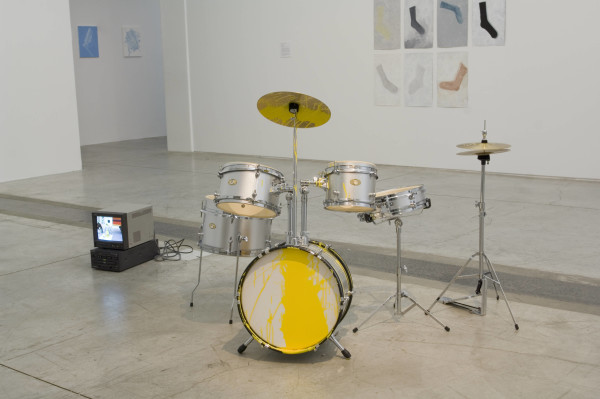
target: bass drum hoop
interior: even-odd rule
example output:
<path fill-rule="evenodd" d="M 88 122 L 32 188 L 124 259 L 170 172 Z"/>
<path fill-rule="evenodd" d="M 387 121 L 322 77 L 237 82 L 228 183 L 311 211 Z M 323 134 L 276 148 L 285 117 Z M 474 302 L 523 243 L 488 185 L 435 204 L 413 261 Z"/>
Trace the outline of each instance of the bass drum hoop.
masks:
<path fill-rule="evenodd" d="M 306 252 L 318 258 L 320 254 L 312 252 L 309 247 L 303 246 L 290 245 L 283 243 L 277 245 L 264 251 L 258 256 L 251 261 L 242 274 L 238 283 L 237 296 L 238 311 L 242 322 L 244 326 L 254 339 L 262 346 L 286 354 L 299 354 L 315 350 L 334 333 L 336 329 L 347 313 L 352 301 L 352 296 L 353 284 L 351 274 L 345 263 L 336 251 L 332 248 L 327 246 L 323 243 L 312 240 L 308 243 L 318 246 L 322 252 L 326 251 L 334 257 L 339 264 L 347 279 L 349 293 L 347 301 L 343 307 L 340 304 L 340 309 L 337 320 L 334 325 L 322 340 L 317 343 L 298 350 L 289 350 L 278 347 L 268 342 L 256 333 L 246 318 L 243 310 L 241 297 L 243 284 L 245 280 L 246 275 L 255 263 L 268 253 L 282 249 L 289 248 L 295 248 Z M 344 298 L 343 285 L 337 272 L 324 257 L 319 258 L 331 271 L 336 280 L 340 295 L 340 301 Z"/>

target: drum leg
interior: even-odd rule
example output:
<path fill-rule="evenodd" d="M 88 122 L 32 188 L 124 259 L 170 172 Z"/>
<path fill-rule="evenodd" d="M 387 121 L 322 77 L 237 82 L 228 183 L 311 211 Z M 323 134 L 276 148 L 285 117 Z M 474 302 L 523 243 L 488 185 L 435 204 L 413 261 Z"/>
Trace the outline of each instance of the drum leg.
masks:
<path fill-rule="evenodd" d="M 232 324 L 233 312 L 236 303 L 237 295 L 237 279 L 239 267 L 239 261 L 241 250 L 241 241 L 248 241 L 248 238 L 244 236 L 238 234 L 237 243 L 237 247 L 236 266 L 234 279 L 233 298 L 231 307 L 230 314 L 229 324 Z"/>
<path fill-rule="evenodd" d="M 342 346 L 339 342 L 334 336 L 332 333 L 329 338 L 341 352 L 345 358 L 350 358 L 351 356 L 350 352 Z"/>
<path fill-rule="evenodd" d="M 237 349 L 238 353 L 242 354 L 250 343 L 252 342 L 253 338 L 254 337 L 250 337 Z"/>
<path fill-rule="evenodd" d="M 198 278 L 197 283 L 192 292 L 191 295 L 190 307 L 193 307 L 193 303 L 194 293 L 195 291 L 198 287 L 200 283 L 201 274 L 202 258 L 203 250 L 202 252 L 202 248 L 200 252 L 199 263 Z"/>

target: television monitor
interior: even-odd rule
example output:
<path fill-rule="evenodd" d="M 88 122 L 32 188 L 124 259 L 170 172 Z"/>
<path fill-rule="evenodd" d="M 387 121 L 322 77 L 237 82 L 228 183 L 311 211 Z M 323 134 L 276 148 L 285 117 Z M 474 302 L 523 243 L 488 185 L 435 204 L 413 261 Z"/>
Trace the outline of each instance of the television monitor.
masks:
<path fill-rule="evenodd" d="M 125 250 L 154 239 L 154 223 L 151 205 L 122 204 L 117 205 L 97 211 L 92 212 L 92 218 L 94 242 L 94 247 Z"/>

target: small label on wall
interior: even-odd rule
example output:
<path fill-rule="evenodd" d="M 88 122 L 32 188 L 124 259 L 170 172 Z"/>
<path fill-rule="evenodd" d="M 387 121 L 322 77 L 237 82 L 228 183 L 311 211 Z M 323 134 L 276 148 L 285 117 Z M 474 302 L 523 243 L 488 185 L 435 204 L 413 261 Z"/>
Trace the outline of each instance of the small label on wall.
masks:
<path fill-rule="evenodd" d="M 283 58 L 290 58 L 291 56 L 291 44 L 288 42 L 281 42 L 280 45 L 280 57 Z"/>

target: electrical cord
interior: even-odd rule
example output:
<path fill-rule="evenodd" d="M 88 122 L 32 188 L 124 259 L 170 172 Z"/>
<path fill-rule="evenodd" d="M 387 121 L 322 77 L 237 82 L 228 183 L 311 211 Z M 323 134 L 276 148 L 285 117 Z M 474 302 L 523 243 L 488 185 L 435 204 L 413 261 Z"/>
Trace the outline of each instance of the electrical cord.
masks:
<path fill-rule="evenodd" d="M 177 241 L 171 239 L 164 242 L 164 246 L 159 248 L 159 254 L 155 256 L 154 261 L 177 261 L 181 260 L 181 255 L 191 253 L 193 252 L 193 248 L 189 245 L 183 244 L 184 239 Z"/>

